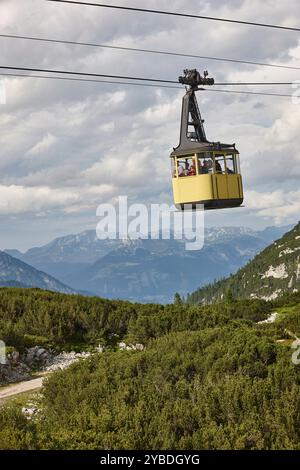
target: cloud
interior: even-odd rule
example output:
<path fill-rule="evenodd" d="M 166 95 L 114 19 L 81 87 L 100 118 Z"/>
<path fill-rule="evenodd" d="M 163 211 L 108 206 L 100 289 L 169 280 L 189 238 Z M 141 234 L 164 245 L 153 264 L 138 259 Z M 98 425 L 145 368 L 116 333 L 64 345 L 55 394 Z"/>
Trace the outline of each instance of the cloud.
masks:
<path fill-rule="evenodd" d="M 103 183 L 96 186 L 89 185 L 78 190 L 78 188 L 54 189 L 47 186 L 31 187 L 26 187 L 18 185 L 12 185 L 8 186 L 0 185 L 0 215 L 35 213 L 59 210 L 67 213 L 80 211 L 87 208 L 95 207 L 96 203 L 109 201 L 115 194 L 115 188 L 111 185 Z"/>
<path fill-rule="evenodd" d="M 6 77 L 4 81 L 6 93 L 6 105 L 1 105 L 0 124 L 1 149 L 0 153 L 2 212 L 8 215 L 39 212 L 54 213 L 58 216 L 67 212 L 84 221 L 92 220 L 98 203 L 126 193 L 136 202 L 171 202 L 169 155 L 171 149 L 178 144 L 182 94 L 184 90 L 54 80 Z M 61 39 L 128 46 L 231 58 L 239 58 L 297 66 L 300 55 L 299 35 L 291 32 L 231 24 L 112 10 L 29 0 L 24 1 L 0 1 L 0 25 L 3 33 L 48 37 Z M 237 143 L 241 156 L 246 198 L 251 207 L 241 212 L 238 223 L 248 224 L 249 211 L 256 216 L 257 222 L 272 223 L 280 217 L 268 208 L 276 207 L 282 221 L 297 219 L 297 205 L 299 200 L 300 154 L 298 148 L 300 105 L 293 104 L 289 99 L 210 92 L 199 92 L 198 99 L 209 139 Z M 298 71 L 269 68 L 215 61 L 57 44 L 51 44 L 0 38 L 3 64 L 145 77 L 175 79 L 187 68 L 207 69 L 218 81 L 290 81 L 299 79 Z M 283 2 L 251 0 L 189 0 L 174 0 L 171 10 L 191 13 L 297 26 L 299 5 L 297 0 L 290 0 L 288 9 Z M 220 220 L 229 225 L 235 220 L 231 211 L 208 216 L 217 224 Z M 149 9 L 171 9 L 168 0 L 149 0 Z M 273 89 L 262 87 L 260 91 L 294 92 L 290 86 Z M 66 234 L 73 223 L 70 216 L 62 219 Z M 131 6 L 140 6 L 140 0 L 131 0 Z"/>
<path fill-rule="evenodd" d="M 57 137 L 49 133 L 44 137 L 31 148 L 27 151 L 27 155 L 37 155 L 47 151 L 52 147 L 54 146 L 57 141 Z"/>
<path fill-rule="evenodd" d="M 0 185 L 0 214 L 17 214 L 25 212 L 38 212 L 52 209 L 63 208 L 68 205 L 78 202 L 78 196 L 75 192 L 64 190 L 57 190 L 46 187 L 37 187 L 33 188 L 13 185 L 9 186 Z"/>
<path fill-rule="evenodd" d="M 247 195 L 247 208 L 250 212 L 253 211 L 262 217 L 271 218 L 276 224 L 289 223 L 299 219 L 300 207 L 300 190 L 294 191 L 288 191 L 278 190 L 267 193 L 261 193 L 254 191 L 249 191 Z"/>

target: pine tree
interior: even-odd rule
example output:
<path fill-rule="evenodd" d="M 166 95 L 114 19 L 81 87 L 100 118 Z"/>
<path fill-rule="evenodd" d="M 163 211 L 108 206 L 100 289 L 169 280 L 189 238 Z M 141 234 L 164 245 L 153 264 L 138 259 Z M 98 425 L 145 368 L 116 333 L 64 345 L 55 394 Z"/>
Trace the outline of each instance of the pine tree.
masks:
<path fill-rule="evenodd" d="M 225 299 L 227 303 L 231 303 L 235 300 L 233 292 L 231 288 L 229 288 L 226 293 L 226 297 Z"/>
<path fill-rule="evenodd" d="M 182 305 L 183 303 L 183 301 L 179 293 L 177 291 L 174 296 L 174 304 L 177 305 Z"/>

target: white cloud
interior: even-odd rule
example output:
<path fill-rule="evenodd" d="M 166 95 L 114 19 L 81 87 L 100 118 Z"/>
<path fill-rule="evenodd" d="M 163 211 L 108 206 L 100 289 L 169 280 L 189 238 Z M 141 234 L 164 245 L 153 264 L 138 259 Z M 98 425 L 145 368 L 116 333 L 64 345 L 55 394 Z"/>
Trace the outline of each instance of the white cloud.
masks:
<path fill-rule="evenodd" d="M 45 186 L 33 187 L 26 187 L 19 185 L 12 185 L 8 186 L 0 185 L 0 215 L 35 213 L 59 210 L 67 213 L 80 211 L 84 209 L 95 207 L 97 203 L 110 200 L 115 194 L 115 188 L 111 185 L 99 182 L 98 186 L 87 186 L 79 188 L 77 187 L 62 189 L 56 189 Z"/>
<path fill-rule="evenodd" d="M 277 224 L 286 223 L 290 223 L 299 218 L 300 208 L 300 190 L 296 191 L 288 191 L 278 190 L 276 191 L 263 193 L 254 191 L 248 191 L 247 195 L 246 206 L 248 210 L 254 212 L 260 216 L 268 218 L 272 220 Z"/>
<path fill-rule="evenodd" d="M 124 189 L 130 185 L 134 185 L 136 187 L 145 185 L 145 181 L 150 175 L 153 169 L 149 160 L 149 152 L 145 148 L 144 153 L 133 153 L 129 155 L 120 149 L 118 154 L 114 152 L 109 153 L 103 157 L 102 161 L 94 164 L 89 168 L 83 171 L 83 175 L 89 183 L 100 183 L 104 181 L 110 181 L 116 186 Z"/>
<path fill-rule="evenodd" d="M 113 121 L 106 123 L 99 126 L 100 131 L 105 132 L 113 132 L 115 128 L 115 122 Z"/>
<path fill-rule="evenodd" d="M 38 212 L 52 209 L 63 208 L 67 205 L 77 203 L 79 198 L 76 192 L 61 189 L 59 190 L 46 187 L 26 187 L 13 185 L 9 186 L 0 185 L 0 214 L 18 214 L 26 212 Z"/>
<path fill-rule="evenodd" d="M 92 218 L 99 202 L 121 194 L 127 194 L 140 201 L 160 202 L 160 198 L 171 199 L 169 152 L 178 143 L 182 92 L 175 90 L 93 83 L 70 82 L 41 79 L 4 78 L 8 103 L 1 107 L 0 122 L 1 154 L 1 212 L 7 214 L 53 211 L 57 214 L 66 213 Z M 3 33 L 39 36 L 173 51 L 186 53 L 248 59 L 297 66 L 300 55 L 299 35 L 291 32 L 156 15 L 120 12 L 112 10 L 29 0 L 25 1 L 0 1 L 0 23 Z M 296 221 L 299 211 L 300 154 L 298 148 L 300 105 L 293 105 L 290 99 L 202 92 L 198 97 L 209 139 L 237 143 L 240 151 L 248 209 L 242 211 L 238 222 L 247 224 L 250 211 L 258 221 Z M 239 65 L 222 62 L 84 47 L 42 43 L 0 38 L 2 62 L 8 64 L 146 77 L 176 79 L 184 67 L 206 69 L 219 81 L 290 81 L 299 79 L 298 71 Z M 299 1 L 290 0 L 288 9 L 284 2 L 251 0 L 173 0 L 172 10 L 272 23 L 298 25 Z M 217 224 L 220 219 L 230 225 L 233 219 L 231 211 L 209 215 Z M 166 0 L 148 0 L 149 8 L 170 9 L 170 2 Z M 259 91 L 294 92 L 291 87 L 263 88 Z M 131 0 L 131 5 L 140 6 L 140 0 Z M 66 230 L 67 234 L 71 218 L 66 218 Z M 184 40 L 187 34 L 191 41 Z"/>
<path fill-rule="evenodd" d="M 37 155 L 42 153 L 43 152 L 47 152 L 50 148 L 54 146 L 58 139 L 53 135 L 49 133 L 45 136 L 31 148 L 27 151 L 27 155 Z"/>

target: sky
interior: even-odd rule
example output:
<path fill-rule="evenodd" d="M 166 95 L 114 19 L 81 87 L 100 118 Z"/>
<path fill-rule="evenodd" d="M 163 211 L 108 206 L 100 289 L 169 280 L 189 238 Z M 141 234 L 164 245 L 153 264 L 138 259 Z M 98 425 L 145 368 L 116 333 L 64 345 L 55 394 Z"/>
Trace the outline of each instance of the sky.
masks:
<path fill-rule="evenodd" d="M 131 203 L 172 203 L 169 153 L 178 144 L 182 96 L 185 89 L 173 89 L 0 76 L 1 89 L 5 89 L 6 102 L 0 106 L 0 249 L 11 248 L 25 249 L 51 241 L 55 237 L 97 228 L 96 208 L 100 203 L 115 202 L 120 195 L 127 195 Z M 50 2 L 43 0 L 0 0 L 0 33 L 151 49 L 262 62 L 300 67 L 300 33 L 290 31 L 192 19 Z M 240 152 L 245 194 L 244 208 L 208 212 L 205 216 L 206 226 L 248 226 L 259 230 L 270 225 L 298 223 L 300 210 L 300 152 L 299 147 L 300 99 L 211 92 L 198 92 L 198 102 L 204 119 L 208 139 L 236 144 Z M 93 47 L 38 42 L 0 37 L 1 65 L 54 69 L 177 80 L 185 68 L 207 69 L 217 82 L 258 81 L 300 81 L 300 70 L 265 67 L 191 58 L 158 55 Z M 175 0 L 171 3 L 165 0 L 106 0 L 107 4 L 115 4 L 300 27 L 298 0 L 279 1 L 239 0 Z M 274 87 L 239 87 L 243 90 L 295 94 L 298 89 L 283 85 Z"/>

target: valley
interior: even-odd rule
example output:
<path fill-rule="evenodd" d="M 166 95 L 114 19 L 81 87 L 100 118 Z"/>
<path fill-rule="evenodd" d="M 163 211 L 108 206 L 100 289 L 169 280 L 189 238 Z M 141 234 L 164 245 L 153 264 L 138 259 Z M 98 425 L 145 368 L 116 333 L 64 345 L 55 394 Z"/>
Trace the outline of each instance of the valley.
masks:
<path fill-rule="evenodd" d="M 0 271 L 0 285 L 10 285 L 36 287 L 63 292 L 71 292 L 110 298 L 115 298 L 146 303 L 150 302 L 167 303 L 172 302 L 175 291 L 184 296 L 204 285 L 234 273 L 270 243 L 285 233 L 289 227 L 270 227 L 261 231 L 255 231 L 245 227 L 214 227 L 206 229 L 204 248 L 198 251 L 185 251 L 184 240 L 145 239 L 133 240 L 98 240 L 94 231 L 88 231 L 55 239 L 47 245 L 30 249 L 24 253 L 14 250 L 6 250 L 11 266 L 9 273 L 7 267 L 2 279 Z M 20 275 L 16 258 L 31 267 L 51 275 L 51 280 L 47 281 L 48 286 L 37 279 Z"/>

